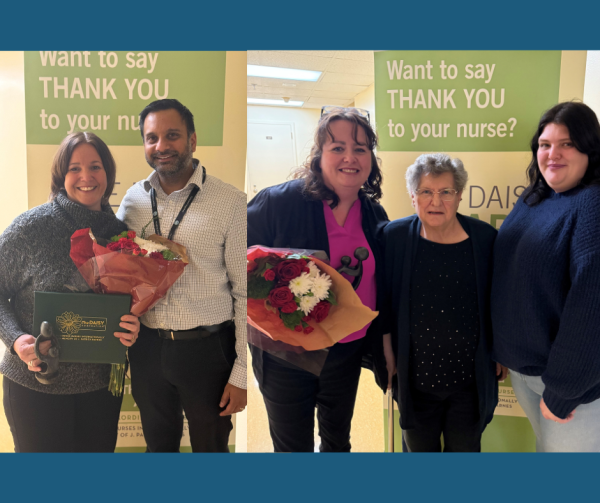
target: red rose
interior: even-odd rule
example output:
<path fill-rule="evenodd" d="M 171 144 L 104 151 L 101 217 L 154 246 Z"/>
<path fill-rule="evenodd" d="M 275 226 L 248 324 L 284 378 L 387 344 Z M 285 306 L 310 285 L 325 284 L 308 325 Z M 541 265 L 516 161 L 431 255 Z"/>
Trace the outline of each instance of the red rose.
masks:
<path fill-rule="evenodd" d="M 296 311 L 297 309 L 297 305 L 295 301 L 291 301 L 281 307 L 281 311 L 284 313 L 290 314 Z"/>
<path fill-rule="evenodd" d="M 331 305 L 328 301 L 320 301 L 314 308 L 311 312 L 312 316 L 317 323 L 321 323 L 328 315 Z"/>
<path fill-rule="evenodd" d="M 302 321 L 307 322 L 311 320 L 312 318 L 313 317 L 309 314 L 305 316 L 302 319 Z"/>
<path fill-rule="evenodd" d="M 308 326 L 304 328 L 304 334 L 310 334 L 313 330 L 314 332 L 314 328 L 310 326 Z"/>
<path fill-rule="evenodd" d="M 268 297 L 270 302 L 273 307 L 277 308 L 282 307 L 294 300 L 294 296 L 290 289 L 286 286 L 282 287 L 278 287 L 271 290 Z"/>
<path fill-rule="evenodd" d="M 148 256 L 154 259 L 161 260 L 166 260 L 160 252 L 154 251 L 156 252 L 153 252 Z"/>
<path fill-rule="evenodd" d="M 139 249 L 134 249 L 133 251 L 133 255 L 136 256 L 140 255 L 140 249 L 138 248 Z"/>
<path fill-rule="evenodd" d="M 119 243 L 117 242 L 111 242 L 107 244 L 107 249 L 109 249 L 111 251 L 119 251 L 121 248 Z"/>
<path fill-rule="evenodd" d="M 273 269 L 268 269 L 264 274 L 264 276 L 265 280 L 269 281 L 273 281 L 275 279 L 276 275 Z"/>
<path fill-rule="evenodd" d="M 141 249 L 140 252 L 142 256 L 148 255 L 146 254 L 148 253 L 147 250 L 143 249 Z"/>
<path fill-rule="evenodd" d="M 132 240 L 136 237 L 136 235 L 135 231 L 131 231 L 131 230 L 127 232 L 127 237 Z"/>
<path fill-rule="evenodd" d="M 294 329 L 297 332 L 302 332 L 303 330 L 302 326 L 300 325 L 296 325 Z"/>
<path fill-rule="evenodd" d="M 281 282 L 289 283 L 293 279 L 301 275 L 303 271 L 304 267 L 299 260 L 285 260 L 278 264 L 275 269 L 276 274 L 278 275 Z"/>

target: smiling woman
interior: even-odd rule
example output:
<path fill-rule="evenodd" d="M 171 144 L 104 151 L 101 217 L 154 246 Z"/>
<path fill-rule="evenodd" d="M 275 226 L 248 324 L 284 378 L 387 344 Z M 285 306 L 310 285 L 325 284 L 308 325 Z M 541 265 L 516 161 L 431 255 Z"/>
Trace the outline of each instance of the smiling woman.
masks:
<path fill-rule="evenodd" d="M 93 133 L 85 132 L 79 132 L 71 134 L 64 139 L 54 159 L 51 170 L 51 189 L 50 200 L 55 199 L 62 190 L 69 199 L 93 211 L 100 211 L 102 203 L 107 204 L 114 187 L 116 176 L 116 166 L 113 156 L 105 143 Z"/>
<path fill-rule="evenodd" d="M 488 292 L 491 275 L 490 265 L 496 230 L 486 223 L 456 213 L 468 177 L 462 162 L 443 154 L 427 154 L 419 157 L 406 173 L 407 187 L 417 214 L 388 224 L 384 231 L 386 251 L 385 257 L 388 334 L 384 335 L 385 351 L 390 373 L 398 372 L 393 386 L 399 406 L 403 438 L 410 452 L 439 452 L 441 448 L 440 437 L 444 437 L 444 452 L 476 452 L 480 450 L 481 435 L 492 417 L 498 398 L 496 371 L 501 379 L 505 374 L 491 359 L 491 334 Z"/>
<path fill-rule="evenodd" d="M 316 131 L 314 144 L 307 162 L 295 172 L 296 180 L 262 190 L 248 204 L 248 246 L 257 245 L 326 251 L 332 267 L 341 268 L 343 256 L 353 257 L 356 249 L 362 247 L 369 251 L 368 257 L 363 263 L 363 277 L 356 291 L 364 305 L 375 311 L 379 303 L 377 285 L 383 283 L 382 250 L 377 235 L 387 220 L 387 216 L 380 204 L 382 175 L 375 152 L 377 138 L 366 111 L 354 108 L 324 107 Z M 350 452 L 350 429 L 361 369 L 362 361 L 376 372 L 378 382 L 384 389 L 388 380 L 384 360 L 381 336 L 377 319 L 354 333 L 348 334 L 330 348 L 322 372 L 318 376 L 251 345 L 253 367 L 266 407 L 275 452 L 312 452 L 314 448 L 314 419 L 316 406 L 322 452 Z M 350 265 L 357 265 L 355 257 Z"/>
<path fill-rule="evenodd" d="M 511 369 L 514 391 L 532 425 L 537 438 L 536 449 L 542 452 L 600 452 L 600 366 L 600 340 L 598 336 L 600 321 L 600 153 L 600 124 L 594 112 L 583 103 L 567 102 L 556 105 L 543 114 L 531 142 L 532 159 L 528 169 L 529 185 L 500 229 L 494 251 L 494 276 L 492 299 L 496 359 Z"/>
<path fill-rule="evenodd" d="M 70 239 L 75 230 L 90 228 L 96 237 L 106 239 L 125 230 L 126 226 L 115 217 L 108 201 L 113 189 L 116 173 L 114 160 L 106 144 L 92 133 L 79 132 L 67 136 L 59 147 L 52 165 L 50 202 L 34 208 L 17 217 L 0 237 L 0 253 L 4 260 L 0 275 L 0 338 L 7 348 L 1 363 L 4 407 L 17 452 L 113 452 L 116 444 L 118 420 L 122 396 L 116 397 L 108 390 L 110 365 L 69 363 L 60 363 L 59 374 L 53 384 L 44 384 L 36 379 L 36 373 L 42 370 L 42 363 L 36 356 L 34 349 L 35 338 L 41 328 L 32 326 L 35 291 L 64 293 L 77 269 L 70 256 Z M 140 325 L 137 317 L 129 314 L 121 318 L 120 331 L 113 334 L 126 346 L 131 346 L 137 337 Z M 94 424 L 94 435 L 87 435 L 80 424 Z M 72 317 L 61 320 L 72 329 L 78 321 Z M 42 343 L 39 348 L 43 353 L 50 348 Z"/>
<path fill-rule="evenodd" d="M 101 159 L 95 147 L 90 144 L 81 144 L 75 148 L 71 157 L 64 183 L 64 188 L 69 199 L 95 211 L 100 211 L 101 207 L 101 202 L 107 189 L 107 176 Z"/>

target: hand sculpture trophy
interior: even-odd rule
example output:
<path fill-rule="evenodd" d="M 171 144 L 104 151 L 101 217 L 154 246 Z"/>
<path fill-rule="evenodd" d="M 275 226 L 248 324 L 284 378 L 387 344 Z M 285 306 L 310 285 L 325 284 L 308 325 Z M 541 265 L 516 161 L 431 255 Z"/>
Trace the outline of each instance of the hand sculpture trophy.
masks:
<path fill-rule="evenodd" d="M 45 321 L 41 323 L 41 334 L 36 338 L 35 347 L 35 353 L 37 358 L 42 361 L 42 370 L 35 373 L 35 375 L 38 381 L 43 384 L 52 384 L 58 376 L 59 366 L 59 346 L 58 339 L 54 336 L 51 325 Z M 39 349 L 39 343 L 50 340 L 52 344 L 47 354 L 43 355 Z"/>
<path fill-rule="evenodd" d="M 350 265 L 352 259 L 348 256 L 343 256 L 341 259 L 342 266 L 337 271 L 337 272 L 346 274 L 353 277 L 352 285 L 355 291 L 356 291 L 360 284 L 362 278 L 363 270 L 362 262 L 368 259 L 369 255 L 369 251 L 363 247 L 358 247 L 354 252 L 354 257 L 358 260 L 358 264 L 352 268 Z"/>

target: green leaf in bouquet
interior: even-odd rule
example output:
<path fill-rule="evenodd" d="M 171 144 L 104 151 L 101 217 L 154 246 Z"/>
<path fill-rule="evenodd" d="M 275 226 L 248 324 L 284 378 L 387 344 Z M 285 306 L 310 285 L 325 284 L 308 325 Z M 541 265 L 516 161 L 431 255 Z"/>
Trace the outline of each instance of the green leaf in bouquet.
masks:
<path fill-rule="evenodd" d="M 247 297 L 255 299 L 263 299 L 267 298 L 269 293 L 275 285 L 273 281 L 267 281 L 261 276 L 249 275 L 247 285 Z"/>
<path fill-rule="evenodd" d="M 140 233 L 140 237 L 141 239 L 145 239 L 146 235 L 146 230 L 149 225 L 154 221 L 152 220 L 150 220 L 142 229 Z"/>
<path fill-rule="evenodd" d="M 329 290 L 329 294 L 327 298 L 325 300 L 327 301 L 334 306 L 337 305 L 337 301 L 335 295 L 332 290 Z"/>
<path fill-rule="evenodd" d="M 110 239 L 111 242 L 117 242 L 119 240 L 120 236 L 118 235 L 114 236 L 113 235 Z"/>
<path fill-rule="evenodd" d="M 166 260 L 174 260 L 176 256 L 172 251 L 167 249 L 168 250 L 163 250 L 160 252 Z"/>
<path fill-rule="evenodd" d="M 259 276 L 263 276 L 267 270 L 272 268 L 276 265 L 284 259 L 282 259 L 272 254 L 264 257 L 260 257 L 254 260 L 257 267 L 253 272 L 253 274 Z"/>
<path fill-rule="evenodd" d="M 285 313 L 281 312 L 280 315 L 283 322 L 286 327 L 292 330 L 294 330 L 297 325 L 301 325 L 302 319 L 304 315 L 302 311 L 297 310 L 292 313 Z"/>

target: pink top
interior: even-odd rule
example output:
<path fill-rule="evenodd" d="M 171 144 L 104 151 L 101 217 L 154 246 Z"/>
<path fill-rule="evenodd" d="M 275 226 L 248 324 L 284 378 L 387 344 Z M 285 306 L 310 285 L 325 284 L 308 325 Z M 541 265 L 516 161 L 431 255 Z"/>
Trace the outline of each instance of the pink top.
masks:
<path fill-rule="evenodd" d="M 356 266 L 358 261 L 354 256 L 355 248 L 364 247 L 370 252 L 367 260 L 363 262 L 363 273 L 361 282 L 356 292 L 364 305 L 375 311 L 376 305 L 376 291 L 375 260 L 362 228 L 361 201 L 357 199 L 350 210 L 344 226 L 340 226 L 336 221 L 332 210 L 327 203 L 323 200 L 326 226 L 328 234 L 330 253 L 330 265 L 336 269 L 341 268 L 341 256 L 348 256 L 352 259 L 349 266 Z M 342 343 L 347 343 L 364 337 L 370 324 L 338 341 Z M 345 278 L 352 282 L 354 278 L 344 274 Z"/>

